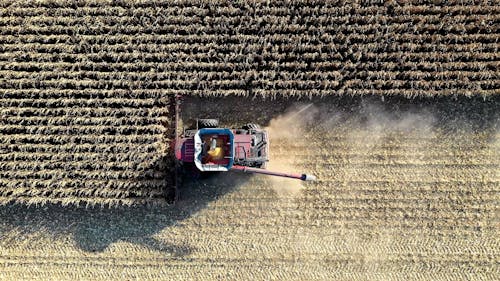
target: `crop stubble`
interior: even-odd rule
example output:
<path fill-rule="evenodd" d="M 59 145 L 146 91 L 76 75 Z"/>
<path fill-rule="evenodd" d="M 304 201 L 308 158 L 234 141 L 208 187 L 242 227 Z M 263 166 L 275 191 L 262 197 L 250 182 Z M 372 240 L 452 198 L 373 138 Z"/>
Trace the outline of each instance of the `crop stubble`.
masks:
<path fill-rule="evenodd" d="M 253 102 L 257 109 L 251 115 L 289 108 L 268 123 L 271 134 L 271 159 L 274 170 L 292 169 L 318 175 L 318 181 L 297 187 L 296 182 L 276 181 L 268 177 L 225 174 L 198 182 L 188 182 L 176 207 L 138 207 L 99 209 L 49 206 L 45 208 L 2 207 L 0 211 L 3 216 L 0 267 L 1 277 L 8 279 L 24 276 L 103 279 L 114 278 L 145 279 L 173 278 L 205 280 L 227 278 L 231 279 L 322 280 L 496 280 L 500 255 L 498 206 L 500 190 L 499 164 L 499 100 L 463 99 L 453 100 L 443 98 L 412 100 L 389 98 L 383 102 L 376 98 L 330 98 L 296 103 L 279 99 L 271 103 L 264 100 L 240 98 L 187 98 L 184 114 L 186 120 L 196 116 L 206 117 L 215 106 L 223 104 L 215 117 L 232 116 L 224 125 L 232 125 L 252 120 L 244 114 L 231 114 L 237 101 Z M 295 114 L 305 107 L 300 116 Z"/>

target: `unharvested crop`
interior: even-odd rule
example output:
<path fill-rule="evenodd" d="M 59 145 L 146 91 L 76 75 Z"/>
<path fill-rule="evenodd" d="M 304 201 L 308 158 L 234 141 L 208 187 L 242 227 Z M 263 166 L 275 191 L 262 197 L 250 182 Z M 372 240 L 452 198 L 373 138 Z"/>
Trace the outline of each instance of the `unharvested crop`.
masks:
<path fill-rule="evenodd" d="M 88 97 L 89 92 L 96 98 L 142 97 L 144 93 L 156 92 L 164 98 L 167 94 L 293 96 L 386 94 L 408 96 L 478 95 L 489 96 L 498 93 L 498 23 L 500 11 L 498 5 L 483 3 L 444 2 L 439 6 L 390 1 L 383 3 L 348 3 L 325 1 L 231 1 L 216 4 L 209 1 L 46 1 L 4 1 L 0 3 L 0 75 L 3 81 L 0 94 L 10 98 L 26 98 L 41 95 L 52 97 Z"/>

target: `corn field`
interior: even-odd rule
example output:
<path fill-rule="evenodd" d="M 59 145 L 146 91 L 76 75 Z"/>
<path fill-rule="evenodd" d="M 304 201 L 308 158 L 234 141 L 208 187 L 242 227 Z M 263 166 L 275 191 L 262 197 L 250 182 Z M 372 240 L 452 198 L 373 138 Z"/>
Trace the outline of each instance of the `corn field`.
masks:
<path fill-rule="evenodd" d="M 92 203 L 95 197 L 113 203 L 128 202 L 126 198 L 156 200 L 169 185 L 169 142 L 172 137 L 172 113 L 169 108 L 173 94 L 212 96 L 287 97 L 312 97 L 336 95 L 374 95 L 416 97 L 449 96 L 480 96 L 487 98 L 499 93 L 498 58 L 498 24 L 500 9 L 498 5 L 454 2 L 436 6 L 413 3 L 348 3 L 317 1 L 239 1 L 214 3 L 205 1 L 0 1 L 0 8 L 0 163 L 2 170 L 0 181 L 0 202 L 40 203 L 48 199 L 65 203 Z"/>
<path fill-rule="evenodd" d="M 500 275 L 500 161 L 500 120 L 499 37 L 500 5 L 494 1 L 403 1 L 332 1 L 78 0 L 0 1 L 0 280 L 258 280 L 497 280 Z M 318 182 L 304 184 L 262 176 L 227 173 L 202 181 L 187 181 L 175 206 L 165 204 L 165 191 L 172 187 L 174 122 L 173 100 L 176 95 L 184 96 L 181 121 L 186 124 L 197 118 L 218 118 L 224 127 L 238 127 L 251 121 L 266 127 L 271 137 L 269 169 L 287 172 L 306 172 L 318 176 Z"/>

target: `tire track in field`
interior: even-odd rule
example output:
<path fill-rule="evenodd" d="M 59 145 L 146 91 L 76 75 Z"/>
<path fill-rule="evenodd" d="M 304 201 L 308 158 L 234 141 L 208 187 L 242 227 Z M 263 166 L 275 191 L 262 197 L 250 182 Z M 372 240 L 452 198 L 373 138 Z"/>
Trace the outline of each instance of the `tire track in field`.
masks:
<path fill-rule="evenodd" d="M 296 121 L 285 115 L 281 130 L 291 130 L 291 133 L 279 132 L 277 139 L 271 139 L 271 161 L 279 162 L 275 167 L 315 173 L 319 176 L 319 181 L 300 188 L 300 192 L 280 193 L 283 188 L 296 188 L 296 182 L 287 187 L 266 178 L 254 179 L 250 186 L 269 186 L 270 193 L 264 192 L 265 187 L 254 190 L 244 190 L 228 196 L 229 202 L 215 204 L 216 209 L 208 211 L 208 220 L 196 221 L 201 225 L 225 225 L 229 227 L 248 227 L 259 225 L 265 228 L 291 229 L 317 227 L 325 232 L 342 229 L 351 233 L 351 237 L 345 237 L 343 242 L 351 240 L 368 243 L 368 247 L 359 251 L 360 259 L 371 265 L 358 269 L 370 276 L 378 270 L 390 272 L 389 259 L 400 260 L 396 265 L 406 269 L 418 264 L 422 271 L 429 272 L 442 266 L 434 254 L 435 259 L 419 262 L 396 258 L 393 252 L 386 249 L 391 243 L 427 232 L 467 238 L 471 233 L 493 235 L 498 232 L 498 204 L 500 189 L 498 173 L 500 153 L 498 147 L 490 144 L 491 134 L 449 130 L 443 135 L 439 125 L 434 125 L 433 121 L 424 124 L 423 128 L 418 124 L 406 127 L 405 116 L 396 119 L 375 117 L 371 122 L 390 122 L 380 128 L 375 124 L 358 124 L 362 129 L 350 131 L 351 122 L 344 125 L 339 123 L 325 130 L 315 112 Z M 480 258 L 472 254 L 463 259 L 476 264 L 467 268 L 490 273 L 498 259 L 498 241 L 493 245 L 493 254 L 481 262 L 473 262 Z M 469 245 L 465 242 L 460 247 L 476 253 L 478 245 Z M 405 249 L 408 255 L 415 257 L 418 245 Z M 327 242 L 319 238 L 315 247 L 328 247 Z M 338 146 L 331 144 L 331 140 L 342 140 Z M 232 204 L 240 204 L 244 202 L 239 209 L 231 208 Z M 313 118 L 317 122 L 315 126 L 307 126 Z M 269 201 L 263 201 L 263 192 Z M 288 233 L 294 238 L 298 233 Z M 327 147 L 320 152 L 316 150 Z"/>

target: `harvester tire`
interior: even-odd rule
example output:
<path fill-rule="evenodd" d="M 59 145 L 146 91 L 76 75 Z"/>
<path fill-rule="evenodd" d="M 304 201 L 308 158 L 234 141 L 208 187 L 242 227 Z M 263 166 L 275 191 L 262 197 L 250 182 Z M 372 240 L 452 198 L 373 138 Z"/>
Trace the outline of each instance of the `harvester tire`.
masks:
<path fill-rule="evenodd" d="M 251 123 L 247 123 L 249 124 L 244 125 L 242 128 L 246 130 L 256 130 L 260 129 L 260 126 L 257 124 Z"/>
<path fill-rule="evenodd" d="M 198 119 L 198 127 L 199 129 L 206 128 L 217 128 L 219 124 L 217 119 Z"/>

